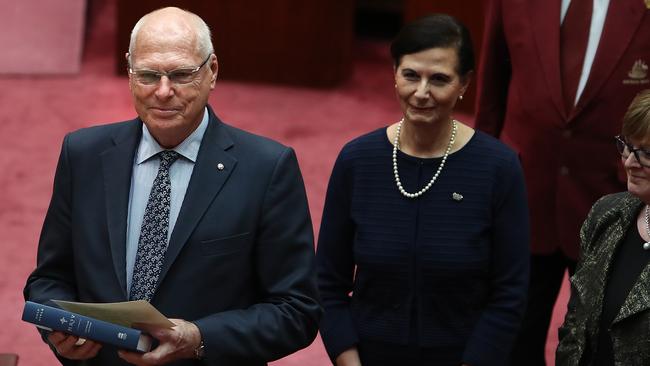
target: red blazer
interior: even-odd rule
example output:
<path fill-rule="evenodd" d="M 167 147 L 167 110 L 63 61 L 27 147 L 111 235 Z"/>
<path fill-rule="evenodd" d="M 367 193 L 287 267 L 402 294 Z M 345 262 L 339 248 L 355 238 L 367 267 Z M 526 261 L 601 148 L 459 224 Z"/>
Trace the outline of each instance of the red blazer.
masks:
<path fill-rule="evenodd" d="M 561 0 L 492 0 L 487 3 L 486 29 L 484 35 L 482 57 L 479 67 L 476 127 L 500 138 L 519 153 L 527 184 L 531 222 L 531 249 L 534 254 L 549 254 L 560 248 L 568 257 L 578 257 L 579 229 L 595 199 L 609 193 L 625 190 L 625 177 L 620 165 L 620 158 L 615 149 L 613 136 L 620 134 L 622 118 L 630 102 L 639 91 L 650 87 L 650 13 L 643 0 L 611 0 L 599 45 L 586 86 L 574 110 L 567 113 L 563 104 L 559 60 L 559 29 Z"/>

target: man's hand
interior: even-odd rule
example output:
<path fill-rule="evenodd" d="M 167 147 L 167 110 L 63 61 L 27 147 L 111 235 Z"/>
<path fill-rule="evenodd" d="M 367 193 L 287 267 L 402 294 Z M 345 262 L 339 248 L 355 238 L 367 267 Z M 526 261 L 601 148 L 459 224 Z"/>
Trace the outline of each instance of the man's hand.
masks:
<path fill-rule="evenodd" d="M 86 360 L 95 357 L 102 346 L 101 344 L 90 340 L 81 340 L 76 336 L 57 331 L 55 331 L 50 333 L 47 337 L 48 342 L 53 346 L 58 354 L 59 355 L 65 358 L 73 360 Z"/>
<path fill-rule="evenodd" d="M 120 350 L 118 353 L 119 357 L 132 364 L 143 366 L 156 365 L 163 365 L 179 359 L 187 359 L 195 357 L 195 349 L 198 348 L 201 342 L 201 335 L 198 327 L 194 324 L 181 319 L 169 319 L 176 324 L 172 329 L 158 328 L 140 328 L 155 338 L 159 341 L 159 345 L 151 351 L 143 354 Z"/>

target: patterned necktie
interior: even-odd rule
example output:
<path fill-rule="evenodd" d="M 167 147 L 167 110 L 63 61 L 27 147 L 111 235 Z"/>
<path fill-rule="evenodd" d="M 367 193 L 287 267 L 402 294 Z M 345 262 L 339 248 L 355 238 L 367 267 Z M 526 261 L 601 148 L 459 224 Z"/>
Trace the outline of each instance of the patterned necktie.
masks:
<path fill-rule="evenodd" d="M 130 295 L 130 300 L 143 300 L 150 301 L 156 286 L 161 270 L 168 243 L 168 235 L 171 194 L 171 183 L 169 175 L 169 168 L 180 155 L 175 151 L 168 150 L 159 152 L 160 164 L 157 175 L 153 183 L 143 218 L 133 273 Z"/>
<path fill-rule="evenodd" d="M 589 37 L 590 27 L 593 8 L 593 0 L 571 0 L 560 31 L 560 61 L 564 102 L 567 111 L 569 114 L 573 110 L 576 95 L 581 75 Z"/>

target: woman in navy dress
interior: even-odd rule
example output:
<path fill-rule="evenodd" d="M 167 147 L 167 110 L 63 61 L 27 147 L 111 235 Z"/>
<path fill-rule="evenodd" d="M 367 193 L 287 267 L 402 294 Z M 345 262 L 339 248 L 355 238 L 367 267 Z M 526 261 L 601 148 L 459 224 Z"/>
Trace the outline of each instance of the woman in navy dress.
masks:
<path fill-rule="evenodd" d="M 492 366 L 505 365 L 524 310 L 528 275 L 528 212 L 523 177 L 517 154 L 495 139 L 475 130 L 453 117 L 454 108 L 467 89 L 474 67 L 472 45 L 467 29 L 454 18 L 446 15 L 432 15 L 406 25 L 391 45 L 396 93 L 403 114 L 401 120 L 350 141 L 338 155 L 329 183 L 317 249 L 319 284 L 325 310 L 320 332 L 331 361 L 337 365 L 449 365 Z"/>

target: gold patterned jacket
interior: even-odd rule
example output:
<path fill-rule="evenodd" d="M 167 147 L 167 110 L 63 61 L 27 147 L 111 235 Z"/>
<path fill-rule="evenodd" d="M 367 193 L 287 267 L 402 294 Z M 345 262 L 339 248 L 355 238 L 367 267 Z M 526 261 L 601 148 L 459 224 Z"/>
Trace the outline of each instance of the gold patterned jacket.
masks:
<path fill-rule="evenodd" d="M 623 239 L 630 225 L 636 225 L 636 218 L 644 203 L 628 192 L 622 192 L 603 197 L 595 203 L 581 229 L 581 257 L 575 273 L 571 278 L 571 297 L 564 323 L 559 330 L 560 341 L 556 353 L 556 365 L 562 366 L 590 365 L 595 351 L 605 286 L 614 252 Z M 650 365 L 650 265 L 646 265 L 624 302 L 609 330 L 612 341 L 615 365 L 620 366 Z"/>

